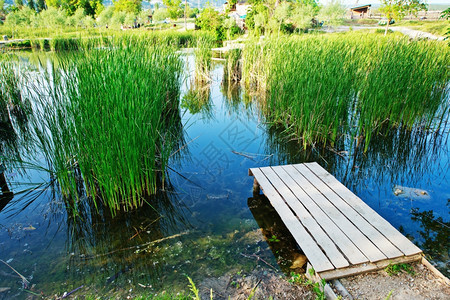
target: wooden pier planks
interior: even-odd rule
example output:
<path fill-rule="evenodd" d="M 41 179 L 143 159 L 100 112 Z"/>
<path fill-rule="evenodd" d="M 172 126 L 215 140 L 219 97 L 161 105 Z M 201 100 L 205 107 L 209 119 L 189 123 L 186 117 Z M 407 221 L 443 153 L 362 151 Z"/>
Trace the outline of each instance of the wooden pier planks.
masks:
<path fill-rule="evenodd" d="M 422 251 L 324 169 L 316 163 L 257 168 L 250 169 L 249 173 L 254 176 L 263 191 L 303 251 L 318 274 L 326 279 L 337 278 L 363 272 L 375 270 L 387 265 L 392 261 L 399 262 L 406 262 L 420 259 Z"/>

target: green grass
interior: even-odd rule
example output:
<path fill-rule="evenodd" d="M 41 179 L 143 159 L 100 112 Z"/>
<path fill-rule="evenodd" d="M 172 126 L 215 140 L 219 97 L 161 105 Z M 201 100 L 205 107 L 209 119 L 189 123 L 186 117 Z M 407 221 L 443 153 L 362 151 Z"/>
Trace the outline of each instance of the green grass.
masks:
<path fill-rule="evenodd" d="M 384 269 L 389 276 L 397 275 L 397 274 L 401 272 L 405 272 L 411 275 L 415 275 L 415 273 L 412 266 L 409 264 L 401 263 L 399 264 L 391 264 Z"/>
<path fill-rule="evenodd" d="M 96 29 L 98 30 L 89 29 L 74 31 L 70 28 L 62 30 L 43 31 L 39 28 L 35 29 L 28 28 L 20 31 L 20 35 L 15 34 L 14 39 L 24 39 L 23 41 L 11 42 L 5 45 L 11 49 L 17 49 L 32 48 L 40 50 L 51 50 L 55 51 L 84 49 L 90 45 L 95 47 L 104 45 L 107 40 L 114 40 L 130 38 L 145 40 L 148 45 L 165 45 L 178 48 L 185 47 L 196 47 L 198 41 L 213 43 L 214 37 L 211 33 L 203 31 L 193 31 L 181 32 L 172 30 L 158 31 L 137 30 L 135 31 L 124 31 L 109 29 Z M 7 34 L 11 40 L 11 32 L 5 29 L 0 26 L 0 35 Z"/>
<path fill-rule="evenodd" d="M 143 196 L 153 194 L 164 180 L 166 166 L 172 153 L 176 151 L 180 141 L 179 92 L 182 63 L 174 47 L 154 46 L 141 39 L 129 37 L 113 40 L 114 47 L 88 50 L 60 55 L 59 60 L 60 69 L 54 68 L 46 72 L 44 78 L 37 82 L 35 89 L 37 95 L 34 125 L 39 145 L 59 183 L 63 194 L 69 198 L 76 199 L 84 194 L 99 200 L 110 208 L 113 212 L 119 209 L 132 209 L 143 204 Z"/>
<path fill-rule="evenodd" d="M 263 43 L 250 43 L 243 51 L 243 64 L 244 82 L 248 88 L 264 90 L 262 106 L 268 121 L 273 125 L 282 126 L 291 137 L 300 140 L 304 147 L 319 144 L 333 144 L 341 137 L 364 139 L 366 151 L 372 135 L 397 127 L 413 128 L 421 127 L 427 130 L 437 130 L 445 117 L 449 104 L 447 84 L 449 80 L 448 62 L 450 58 L 450 53 L 445 43 L 428 41 L 411 42 L 406 38 L 395 36 L 385 36 L 357 33 L 339 34 L 268 39 Z"/>

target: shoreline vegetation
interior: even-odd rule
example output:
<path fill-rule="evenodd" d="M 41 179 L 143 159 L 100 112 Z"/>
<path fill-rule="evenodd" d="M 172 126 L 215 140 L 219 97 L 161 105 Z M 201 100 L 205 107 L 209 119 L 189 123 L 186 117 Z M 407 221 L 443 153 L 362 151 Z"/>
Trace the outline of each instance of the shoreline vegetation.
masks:
<path fill-rule="evenodd" d="M 269 123 L 281 126 L 291 138 L 299 140 L 304 146 L 334 145 L 339 138 L 344 137 L 353 144 L 352 140 L 356 140 L 356 147 L 363 143 L 365 152 L 373 135 L 383 134 L 388 130 L 399 127 L 403 127 L 409 130 L 420 128 L 426 131 L 436 132 L 448 121 L 449 93 L 449 73 L 447 64 L 450 58 L 450 51 L 445 43 L 429 41 L 412 41 L 402 36 L 387 37 L 380 35 L 349 32 L 338 34 L 309 35 L 277 38 L 268 38 L 261 42 L 248 42 L 244 48 L 242 56 L 244 85 L 250 90 L 255 90 L 263 93 L 262 110 Z"/>
<path fill-rule="evenodd" d="M 182 146 L 182 133 L 179 114 L 179 93 L 183 68 L 177 49 L 195 44 L 195 90 L 185 97 L 181 104 L 199 111 L 209 103 L 198 91 L 208 84 L 214 38 L 206 32 L 162 33 L 122 35 L 115 37 L 53 39 L 51 43 L 37 46 L 41 49 L 56 49 L 59 67 L 50 70 L 41 68 L 45 75 L 32 86 L 23 86 L 23 95 L 36 95 L 34 113 L 39 115 L 32 124 L 38 143 L 60 184 L 63 195 L 77 199 L 85 192 L 87 196 L 100 197 L 112 211 L 140 207 L 143 194 L 153 194 L 164 181 L 165 168 L 172 153 Z M 332 147 L 345 144 L 351 149 L 367 151 L 372 137 L 399 128 L 437 132 L 448 122 L 449 92 L 449 72 L 447 66 L 450 56 L 446 43 L 435 41 L 412 41 L 399 35 L 389 36 L 356 32 L 298 35 L 247 39 L 242 50 L 230 50 L 227 56 L 226 77 L 235 84 L 240 82 L 247 94 L 255 95 L 263 117 L 270 125 L 284 131 L 287 139 L 296 140 L 304 147 Z M 80 192 L 79 180 L 84 183 Z M 18 85 L 18 79 L 11 83 Z M 11 89 L 20 91 L 18 86 Z"/>

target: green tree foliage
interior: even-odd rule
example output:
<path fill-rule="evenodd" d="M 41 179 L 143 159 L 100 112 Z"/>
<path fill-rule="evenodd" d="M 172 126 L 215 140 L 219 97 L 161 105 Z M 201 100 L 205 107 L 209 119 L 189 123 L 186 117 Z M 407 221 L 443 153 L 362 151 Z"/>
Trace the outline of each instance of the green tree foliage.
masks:
<path fill-rule="evenodd" d="M 111 20 L 113 16 L 114 12 L 114 8 L 113 6 L 109 6 L 107 7 L 101 11 L 101 12 L 98 16 L 98 17 L 97 21 L 99 25 L 104 26 L 109 25 L 111 24 Z"/>
<path fill-rule="evenodd" d="M 68 16 L 72 16 L 76 11 L 77 9 L 82 8 L 85 12 L 85 14 L 93 17 L 101 12 L 103 8 L 102 0 L 44 0 L 46 1 L 41 0 L 37 0 L 38 2 L 38 11 L 45 9 L 45 3 L 47 7 L 60 8 L 64 10 Z"/>
<path fill-rule="evenodd" d="M 0 0 L 0 16 L 2 16 L 6 14 L 4 4 L 5 6 L 5 0 Z"/>
<path fill-rule="evenodd" d="M 14 0 L 14 3 L 15 7 L 21 9 L 23 6 L 23 0 Z"/>
<path fill-rule="evenodd" d="M 346 12 L 345 8 L 340 0 L 330 0 L 320 9 L 319 16 L 320 19 L 325 21 L 327 25 L 332 26 L 340 25 L 341 24 L 343 19 Z"/>
<path fill-rule="evenodd" d="M 116 0 L 118 1 L 114 1 L 114 6 L 116 11 L 122 11 L 122 12 L 138 14 L 141 9 L 142 0 Z"/>
<path fill-rule="evenodd" d="M 450 18 L 450 8 L 448 8 L 442 12 L 440 18 L 443 19 L 449 20 Z M 450 38 L 450 27 L 448 27 L 445 37 L 445 41 L 446 40 Z M 449 42 L 449 47 L 450 45 L 450 40 Z"/>
<path fill-rule="evenodd" d="M 386 17 L 388 19 L 386 27 L 385 34 L 387 34 L 390 22 L 394 19 L 399 20 L 403 19 L 406 14 L 417 15 L 418 11 L 427 9 L 427 6 L 420 0 L 381 0 L 381 6 L 379 9 Z"/>
<path fill-rule="evenodd" d="M 220 15 L 218 11 L 215 10 L 212 6 L 208 5 L 199 15 L 196 21 L 196 26 L 204 30 L 212 32 L 216 35 L 216 40 L 222 40 L 225 38 L 225 34 L 223 25 L 223 16 Z"/>
<path fill-rule="evenodd" d="M 35 10 L 36 10 L 36 8 L 35 4 L 33 0 L 28 0 L 27 3 L 27 5 L 30 9 Z"/>
<path fill-rule="evenodd" d="M 153 20 L 157 22 L 159 22 L 165 20 L 165 19 L 170 17 L 168 10 L 165 8 L 158 8 L 157 10 L 156 8 L 153 14 Z"/>
<path fill-rule="evenodd" d="M 47 8 L 46 1 L 44 0 L 37 0 L 36 5 L 36 10 L 39 12 Z"/>
<path fill-rule="evenodd" d="M 257 34 L 265 34 L 272 33 L 289 32 L 305 30 L 312 27 L 320 8 L 315 0 L 279 1 L 281 0 L 250 0 L 252 6 L 246 17 L 246 26 Z"/>
<path fill-rule="evenodd" d="M 183 11 L 180 6 L 181 2 L 181 0 L 163 0 L 163 3 L 167 8 L 170 18 L 175 20 L 176 19 L 181 15 L 179 14 L 183 14 Z"/>

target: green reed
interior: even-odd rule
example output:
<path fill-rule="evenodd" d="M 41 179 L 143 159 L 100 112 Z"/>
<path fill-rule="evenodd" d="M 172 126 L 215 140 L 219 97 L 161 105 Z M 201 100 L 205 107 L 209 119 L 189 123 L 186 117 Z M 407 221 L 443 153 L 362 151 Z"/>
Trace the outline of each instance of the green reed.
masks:
<path fill-rule="evenodd" d="M 224 69 L 224 79 L 228 81 L 236 82 L 240 82 L 242 75 L 241 63 L 242 51 L 241 49 L 230 49 L 226 54 L 226 61 Z"/>
<path fill-rule="evenodd" d="M 212 37 L 206 36 L 198 39 L 196 43 L 196 47 L 194 51 L 195 59 L 195 81 L 206 82 L 210 80 L 211 61 L 212 55 L 212 49 L 215 43 Z"/>
<path fill-rule="evenodd" d="M 450 52 L 444 43 L 425 41 L 411 41 L 402 37 L 386 37 L 357 33 L 314 36 L 302 36 L 275 38 L 247 45 L 243 53 L 243 73 L 245 85 L 251 89 L 262 89 L 265 93 L 263 109 L 270 123 L 283 125 L 288 133 L 302 141 L 304 147 L 318 143 L 333 145 L 338 138 L 345 136 L 364 138 L 366 150 L 373 134 L 394 127 L 405 127 L 409 129 L 420 126 L 426 129 L 436 130 L 445 114 L 445 108 L 449 106 L 448 89 Z"/>
<path fill-rule="evenodd" d="M 59 69 L 54 68 L 45 72 L 45 76 L 35 86 L 37 96 L 35 127 L 39 145 L 58 179 L 63 194 L 75 198 L 84 193 L 88 196 L 100 199 L 113 211 L 123 208 L 130 209 L 142 205 L 143 196 L 155 193 L 159 183 L 164 181 L 165 169 L 171 154 L 177 150 L 181 132 L 178 108 L 182 63 L 174 48 L 163 46 L 153 46 L 141 39 L 129 37 L 112 41 L 113 47 L 88 50 L 63 55 L 59 57 Z"/>

